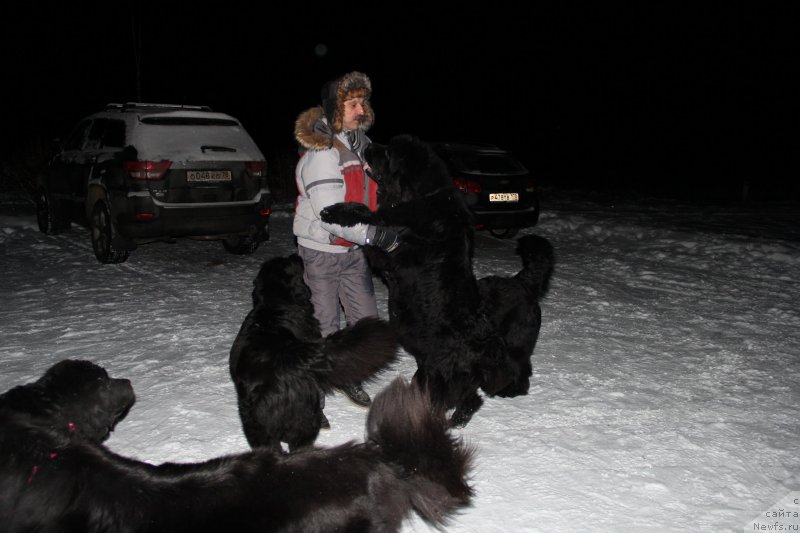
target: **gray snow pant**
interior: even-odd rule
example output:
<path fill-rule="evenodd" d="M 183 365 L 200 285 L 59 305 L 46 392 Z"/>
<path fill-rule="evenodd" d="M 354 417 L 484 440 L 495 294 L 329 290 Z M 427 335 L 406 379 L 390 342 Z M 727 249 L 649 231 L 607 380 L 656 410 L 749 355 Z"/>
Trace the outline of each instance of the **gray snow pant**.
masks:
<path fill-rule="evenodd" d="M 346 324 L 350 325 L 365 317 L 378 316 L 371 270 L 361 249 L 353 249 L 345 253 L 329 253 L 298 246 L 298 253 L 304 264 L 304 280 L 311 291 L 315 315 L 320 324 L 320 330 L 323 337 L 340 329 L 340 308 L 344 308 Z M 325 395 L 320 392 L 320 407 L 325 407 Z"/>
<path fill-rule="evenodd" d="M 298 252 L 304 263 L 304 279 L 311 291 L 315 315 L 320 324 L 322 337 L 326 336 L 340 329 L 340 308 L 344 309 L 346 324 L 350 325 L 365 317 L 378 316 L 371 270 L 361 249 L 354 249 L 346 253 L 328 253 L 298 246 Z"/>

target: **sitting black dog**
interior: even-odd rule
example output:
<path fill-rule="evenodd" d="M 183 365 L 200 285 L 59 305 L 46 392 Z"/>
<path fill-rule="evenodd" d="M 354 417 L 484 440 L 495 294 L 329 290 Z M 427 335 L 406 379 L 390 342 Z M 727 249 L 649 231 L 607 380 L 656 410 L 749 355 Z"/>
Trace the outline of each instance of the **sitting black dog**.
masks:
<path fill-rule="evenodd" d="M 434 526 L 443 526 L 456 511 L 468 505 L 473 491 L 466 482 L 473 451 L 448 434 L 444 415 L 435 411 L 421 390 L 398 379 L 376 396 L 368 415 L 366 444 L 349 443 L 328 449 L 306 448 L 290 455 L 263 449 L 214 459 L 201 463 L 169 463 L 154 465 L 119 456 L 100 443 L 133 403 L 133 392 L 127 380 L 110 379 L 104 369 L 88 362 L 67 360 L 55 365 L 38 381 L 13 388 L 0 397 L 0 529 L 6 533 L 40 531 L 73 533 L 204 532 L 234 531 L 238 533 L 273 531 L 399 531 L 403 520 L 414 510 Z"/>
<path fill-rule="evenodd" d="M 284 441 L 292 451 L 300 447 L 313 444 L 320 430 L 322 413 L 319 395 L 332 392 L 332 388 L 344 388 L 355 383 L 367 382 L 375 377 L 396 359 L 399 347 L 395 330 L 384 321 L 374 318 L 366 318 L 325 338 L 321 337 L 319 324 L 315 317 L 310 291 L 303 280 L 303 262 L 297 254 L 286 257 L 277 257 L 265 261 L 255 279 L 252 295 L 253 307 L 245 319 L 230 351 L 230 372 L 237 391 L 239 412 L 246 438 L 252 447 L 263 446 L 279 451 Z"/>
<path fill-rule="evenodd" d="M 541 325 L 541 308 L 539 302 L 541 298 L 547 291 L 554 264 L 554 254 L 553 247 L 547 239 L 536 235 L 525 235 L 517 240 L 517 253 L 522 257 L 523 269 L 514 276 L 488 276 L 477 280 L 482 302 L 481 309 L 490 319 L 505 341 L 510 361 L 517 366 L 515 379 L 505 387 L 497 392 L 496 396 L 511 397 L 528 394 L 532 372 L 531 357 L 536 345 Z"/>
<path fill-rule="evenodd" d="M 489 395 L 495 395 L 519 379 L 520 365 L 510 359 L 503 336 L 493 322 L 473 273 L 472 258 L 474 235 L 472 216 L 461 193 L 454 185 L 443 162 L 426 143 L 412 136 L 402 135 L 393 138 L 387 147 L 373 143 L 364 152 L 371 174 L 379 185 L 379 209 L 373 213 L 360 204 L 344 203 L 331 206 L 322 211 L 322 221 L 346 225 L 365 223 L 392 228 L 400 234 L 401 245 L 390 254 L 375 247 L 367 247 L 366 252 L 372 265 L 380 270 L 389 291 L 389 319 L 397 327 L 402 347 L 416 358 L 418 368 L 415 378 L 421 386 L 428 388 L 436 405 L 455 409 L 451 419 L 454 426 L 465 426 L 484 401 L 478 395 L 479 388 Z"/>

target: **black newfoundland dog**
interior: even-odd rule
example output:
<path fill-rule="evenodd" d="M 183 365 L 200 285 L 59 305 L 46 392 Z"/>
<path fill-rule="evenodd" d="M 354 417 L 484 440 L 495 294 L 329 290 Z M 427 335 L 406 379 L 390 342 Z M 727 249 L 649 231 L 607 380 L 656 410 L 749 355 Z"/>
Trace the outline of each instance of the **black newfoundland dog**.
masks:
<path fill-rule="evenodd" d="M 545 238 L 534 235 L 525 235 L 517 240 L 517 253 L 521 256 L 523 269 L 514 276 L 488 276 L 477 281 L 482 303 L 480 308 L 490 319 L 505 341 L 511 363 L 516 366 L 515 370 L 516 378 L 495 394 L 502 397 L 512 397 L 528 394 L 532 372 L 531 357 L 536 345 L 541 325 L 541 309 L 539 300 L 547 291 L 554 264 L 554 252 L 551 243 Z"/>
<path fill-rule="evenodd" d="M 8 533 L 38 531 L 80 533 L 190 532 L 369 531 L 399 531 L 402 521 L 415 511 L 434 526 L 445 526 L 449 517 L 470 503 L 472 490 L 466 482 L 473 451 L 448 433 L 445 417 L 437 412 L 418 388 L 397 379 L 375 397 L 367 418 L 367 443 L 349 443 L 328 449 L 307 448 L 293 454 L 276 453 L 265 448 L 197 463 L 153 465 L 117 455 L 100 444 L 135 400 L 129 381 L 109 378 L 104 369 L 88 362 L 69 360 L 56 364 L 38 381 L 13 388 L 0 397 L 0 529 Z"/>
<path fill-rule="evenodd" d="M 541 274 L 548 269 L 539 265 L 528 266 L 512 281 L 489 280 L 479 283 L 473 274 L 472 259 L 474 234 L 472 217 L 462 194 L 454 185 L 442 161 L 427 143 L 407 134 L 392 138 L 388 146 L 371 144 L 365 152 L 372 176 L 379 182 L 379 209 L 373 214 L 360 204 L 346 203 L 328 207 L 322 213 L 323 221 L 347 225 L 366 223 L 392 227 L 400 232 L 402 245 L 389 254 L 376 248 L 366 248 L 371 264 L 380 271 L 389 289 L 389 311 L 391 323 L 397 326 L 401 345 L 416 358 L 418 369 L 415 377 L 420 385 L 429 389 L 435 404 L 454 409 L 451 420 L 455 427 L 465 426 L 482 404 L 478 389 L 489 395 L 513 396 L 527 390 L 530 367 L 529 357 L 539 329 L 538 300 L 542 283 Z M 538 249 L 547 241 L 539 237 L 522 242 L 523 256 L 535 261 L 547 253 Z M 509 298 L 503 302 L 490 301 L 494 297 Z"/>
<path fill-rule="evenodd" d="M 239 412 L 246 438 L 252 447 L 263 446 L 279 452 L 284 441 L 291 451 L 314 443 L 320 429 L 322 412 L 319 395 L 358 382 L 369 382 L 397 358 L 399 345 L 394 328 L 384 321 L 374 318 L 364 319 L 325 338 L 321 337 L 319 324 L 315 317 L 310 291 L 303 280 L 303 263 L 299 256 L 293 254 L 287 257 L 277 257 L 265 261 L 255 279 L 252 293 L 253 307 L 245 319 L 231 348 L 229 362 L 231 375 L 237 392 Z"/>

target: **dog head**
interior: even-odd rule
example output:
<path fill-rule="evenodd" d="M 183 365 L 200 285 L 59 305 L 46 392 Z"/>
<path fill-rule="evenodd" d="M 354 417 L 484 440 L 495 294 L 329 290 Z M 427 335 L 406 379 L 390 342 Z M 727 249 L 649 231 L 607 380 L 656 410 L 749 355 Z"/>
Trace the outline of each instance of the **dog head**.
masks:
<path fill-rule="evenodd" d="M 480 387 L 488 396 L 495 396 L 519 378 L 519 366 L 508 354 L 508 349 L 504 339 L 495 335 L 486 338 L 482 353 L 482 357 L 476 361 L 473 371 L 474 375 L 478 377 Z"/>
<path fill-rule="evenodd" d="M 302 259 L 296 254 L 292 254 L 287 257 L 276 257 L 268 260 L 263 263 L 254 281 L 254 288 L 252 294 L 254 308 L 261 306 L 268 298 L 270 302 L 301 303 L 310 302 L 311 296 L 310 290 L 305 283 L 303 277 L 304 270 Z"/>
<path fill-rule="evenodd" d="M 372 142 L 365 151 L 365 158 L 369 166 L 372 177 L 378 184 L 378 204 L 383 205 L 394 205 L 420 197 L 444 187 L 454 186 L 444 163 L 429 144 L 411 135 L 399 135 L 392 138 L 387 146 Z"/>
<path fill-rule="evenodd" d="M 35 382 L 13 388 L 0 397 L 0 407 L 19 415 L 26 415 L 31 424 L 49 430 L 54 430 L 65 437 L 99 443 L 106 440 L 118 421 L 124 418 L 136 399 L 129 379 L 111 379 L 105 369 L 88 361 L 74 360 L 63 360 L 49 368 L 44 375 Z"/>

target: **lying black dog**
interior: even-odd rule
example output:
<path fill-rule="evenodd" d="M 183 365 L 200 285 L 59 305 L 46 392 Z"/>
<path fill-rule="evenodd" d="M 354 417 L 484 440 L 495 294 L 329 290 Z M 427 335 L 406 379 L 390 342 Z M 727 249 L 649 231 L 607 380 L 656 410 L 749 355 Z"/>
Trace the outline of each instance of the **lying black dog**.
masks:
<path fill-rule="evenodd" d="M 477 280 L 482 302 L 481 309 L 490 319 L 505 341 L 511 363 L 517 365 L 516 379 L 497 392 L 496 396 L 511 397 L 527 394 L 532 373 L 531 356 L 535 348 L 541 325 L 541 314 L 540 299 L 547 291 L 554 264 L 554 254 L 552 245 L 547 239 L 534 235 L 526 235 L 517 240 L 517 253 L 522 257 L 523 269 L 514 276 L 488 276 Z"/>
<path fill-rule="evenodd" d="M 58 443 L 55 448 L 66 446 L 75 441 L 84 441 L 98 444 L 106 440 L 119 420 L 125 416 L 136 400 L 130 381 L 126 379 L 111 379 L 103 368 L 87 361 L 64 360 L 50 367 L 43 376 L 33 383 L 15 387 L 0 396 L 0 413 L 3 427 L 2 440 L 4 451 L 16 439 L 20 439 L 20 449 L 14 452 L 22 452 L 29 432 L 47 431 L 54 442 Z M 8 427 L 28 428 L 27 432 L 7 432 Z M 35 478 L 37 468 L 31 467 L 31 479 Z M 46 467 L 47 462 L 43 461 L 40 466 Z"/>
<path fill-rule="evenodd" d="M 0 528 L 6 533 L 40 531 L 73 533 L 204 532 L 234 531 L 238 533 L 273 531 L 399 531 L 403 520 L 416 510 L 430 524 L 441 527 L 458 510 L 470 504 L 472 491 L 466 481 L 473 451 L 447 433 L 446 421 L 417 387 L 397 379 L 375 397 L 368 416 L 366 444 L 349 443 L 328 449 L 307 448 L 290 455 L 263 449 L 197 463 L 152 465 L 117 455 L 99 444 L 134 401 L 129 381 L 110 379 L 102 368 L 83 361 L 64 361 L 54 366 L 39 381 L 16 387 L 0 397 Z"/>
<path fill-rule="evenodd" d="M 365 248 L 371 264 L 380 271 L 388 287 L 390 323 L 397 325 L 402 347 L 416 358 L 418 369 L 415 377 L 421 386 L 428 388 L 436 405 L 454 409 L 451 421 L 456 426 L 464 426 L 484 402 L 477 393 L 479 388 L 489 395 L 495 395 L 519 379 L 520 365 L 510 359 L 503 335 L 493 322 L 473 273 L 472 258 L 474 234 L 472 217 L 461 192 L 456 188 L 443 163 L 428 144 L 414 137 L 403 135 L 392 138 L 388 146 L 371 144 L 365 154 L 371 173 L 379 184 L 379 208 L 374 214 L 359 204 L 343 203 L 328 207 L 322 213 L 322 221 L 346 225 L 362 223 L 393 227 L 400 232 L 402 245 L 390 254 L 373 247 Z"/>
<path fill-rule="evenodd" d="M 293 254 L 288 257 L 278 257 L 265 261 L 255 279 L 252 295 L 253 307 L 245 319 L 230 351 L 230 372 L 237 391 L 239 412 L 246 438 L 252 447 L 265 446 L 277 451 L 281 449 L 280 442 L 286 442 L 291 450 L 313 444 L 319 432 L 322 414 L 319 395 L 360 382 L 368 382 L 397 358 L 399 346 L 394 328 L 376 318 L 366 318 L 325 338 L 321 337 L 319 324 L 315 317 L 310 291 L 303 280 L 303 264 L 299 256 Z"/>

